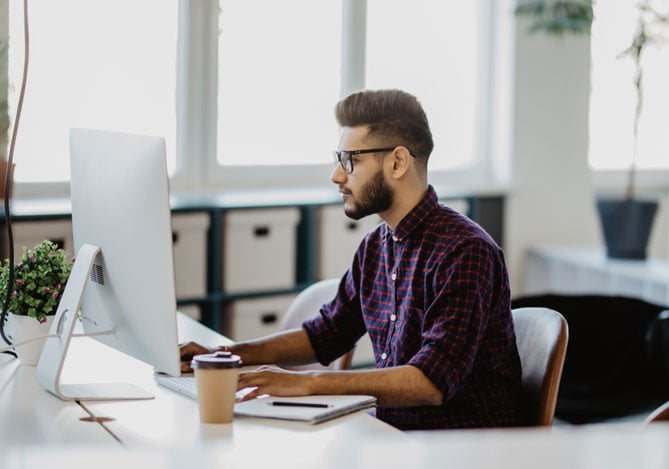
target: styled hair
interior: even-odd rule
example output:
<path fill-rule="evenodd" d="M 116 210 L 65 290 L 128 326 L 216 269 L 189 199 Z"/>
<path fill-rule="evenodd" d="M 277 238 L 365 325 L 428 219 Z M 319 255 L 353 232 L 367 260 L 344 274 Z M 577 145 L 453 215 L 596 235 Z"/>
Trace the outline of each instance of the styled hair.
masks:
<path fill-rule="evenodd" d="M 403 145 L 411 152 L 413 156 L 424 161 L 423 165 L 426 169 L 428 159 L 433 149 L 433 141 L 426 114 L 416 97 L 406 92 L 395 89 L 385 90 L 367 90 L 353 93 L 336 104 L 335 111 L 336 120 L 341 127 L 349 127 L 366 126 L 368 130 L 368 136 L 390 145 Z"/>

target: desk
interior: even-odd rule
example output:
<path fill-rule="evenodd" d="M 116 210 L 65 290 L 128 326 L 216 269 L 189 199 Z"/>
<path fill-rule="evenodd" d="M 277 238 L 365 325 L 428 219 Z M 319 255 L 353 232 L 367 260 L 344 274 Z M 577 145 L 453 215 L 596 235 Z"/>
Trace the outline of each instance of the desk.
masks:
<path fill-rule="evenodd" d="M 401 432 L 362 412 L 314 426 L 297 423 L 239 419 L 228 425 L 200 425 L 195 402 L 155 385 L 150 368 L 89 339 L 73 340 L 73 346 L 80 347 L 71 358 L 77 366 L 90 362 L 90 354 L 107 359 L 104 375 L 126 375 L 156 393 L 156 399 L 152 401 L 84 403 L 85 408 L 98 417 L 112 417 L 113 421 L 103 424 L 81 422 L 79 418 L 88 414 L 74 402 L 61 401 L 38 387 L 34 380 L 34 367 L 19 367 L 16 361 L 0 365 L 0 465 L 3 469 L 50 468 L 54 467 L 131 469 L 137 467 L 166 468 L 250 467 L 261 468 L 400 468 L 483 468 L 496 467 L 504 469 L 603 468 L 667 469 L 669 465 L 669 424 L 660 424 L 643 427 L 637 423 L 534 429 Z M 224 339 L 189 319 L 179 316 L 180 339 L 192 338 L 205 343 L 217 343 Z M 68 364 L 68 374 L 74 376 L 78 372 Z"/>
<path fill-rule="evenodd" d="M 523 294 L 527 295 L 547 293 L 620 295 L 640 299 L 660 305 L 669 305 L 669 259 L 650 258 L 646 260 L 624 260 L 607 258 L 603 249 L 599 248 L 557 246 L 530 249 L 528 253 Z"/>
<path fill-rule="evenodd" d="M 415 441 L 410 448 L 417 461 L 414 467 L 442 467 L 447 460 L 449 468 L 488 468 L 492 467 L 514 469 L 574 469 L 578 468 L 587 469 L 642 469 L 669 468 L 669 424 L 656 424 L 644 427 L 638 423 L 608 425 L 602 424 L 578 427 L 562 426 L 545 429 L 482 430 L 448 432 L 419 432 L 410 434 Z"/>
<path fill-rule="evenodd" d="M 142 448 L 148 447 L 181 449 L 186 450 L 212 446 L 228 452 L 256 453 L 259 440 L 269 447 L 288 449 L 296 452 L 303 447 L 327 447 L 332 441 L 353 443 L 357 441 L 393 435 L 406 438 L 403 433 L 362 411 L 318 426 L 287 422 L 277 422 L 255 419 L 237 419 L 229 425 L 204 425 L 200 423 L 197 402 L 158 386 L 155 382 L 151 367 L 91 339 L 82 337 L 72 339 L 71 348 L 63 373 L 63 382 L 75 382 L 130 381 L 154 393 L 157 398 L 147 401 L 100 402 L 85 402 L 80 405 L 74 402 L 62 401 L 39 387 L 35 381 L 35 367 L 23 366 L 8 357 L 0 357 L 4 362 L 0 368 L 0 444 L 24 445 L 29 444 L 98 444 Z M 226 339 L 183 314 L 178 314 L 178 325 L 180 341 L 195 340 L 204 344 L 226 344 Z M 79 419 L 90 415 L 99 418 L 109 418 L 108 422 L 84 422 Z"/>
<path fill-rule="evenodd" d="M 230 449 L 218 446 L 193 449 L 144 447 L 127 450 L 117 446 L 30 446 L 2 448 L 2 469 L 66 468 L 129 469 L 144 467 L 155 469 L 192 468 L 335 469 L 377 468 L 390 469 L 436 469 L 444 468 L 467 469 L 483 468 L 515 469 L 666 469 L 669 465 L 669 426 L 663 425 L 641 429 L 637 426 L 619 425 L 599 425 L 569 430 L 493 430 L 451 431 L 410 434 L 400 439 L 395 436 L 375 439 L 369 438 L 355 442 L 323 439 L 319 445 L 299 447 L 296 443 L 283 448 L 273 444 L 270 432 L 252 445 L 238 444 L 236 435 L 230 438 Z M 297 443 L 302 443 L 305 439 L 298 438 Z"/>
<path fill-rule="evenodd" d="M 15 359 L 3 353 L 0 357 L 0 444 L 10 445 L 37 444 L 74 444 L 84 442 L 100 444 L 113 444 L 113 440 L 103 427 L 94 423 L 79 420 L 88 416 L 84 409 L 72 402 L 65 402 L 48 393 L 35 383 L 35 367 L 23 366 Z"/>

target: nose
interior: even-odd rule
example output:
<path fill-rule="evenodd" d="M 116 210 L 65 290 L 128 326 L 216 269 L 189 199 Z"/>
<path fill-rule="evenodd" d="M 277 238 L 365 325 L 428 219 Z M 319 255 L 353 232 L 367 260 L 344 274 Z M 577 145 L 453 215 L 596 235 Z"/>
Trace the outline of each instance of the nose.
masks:
<path fill-rule="evenodd" d="M 347 174 L 340 163 L 336 163 L 331 173 L 330 179 L 334 184 L 341 185 L 345 183 L 347 179 Z"/>

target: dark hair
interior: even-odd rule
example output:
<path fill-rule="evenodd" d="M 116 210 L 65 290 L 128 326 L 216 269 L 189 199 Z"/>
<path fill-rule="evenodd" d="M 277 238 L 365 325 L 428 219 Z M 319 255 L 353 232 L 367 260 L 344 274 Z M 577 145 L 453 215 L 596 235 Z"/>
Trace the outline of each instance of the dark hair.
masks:
<path fill-rule="evenodd" d="M 386 90 L 368 90 L 354 93 L 337 103 L 335 110 L 335 114 L 338 124 L 343 127 L 368 126 L 368 135 L 374 138 L 378 137 L 385 144 L 405 146 L 416 157 L 423 159 L 426 167 L 427 160 L 433 149 L 433 141 L 426 114 L 416 97 L 404 91 L 393 89 Z"/>

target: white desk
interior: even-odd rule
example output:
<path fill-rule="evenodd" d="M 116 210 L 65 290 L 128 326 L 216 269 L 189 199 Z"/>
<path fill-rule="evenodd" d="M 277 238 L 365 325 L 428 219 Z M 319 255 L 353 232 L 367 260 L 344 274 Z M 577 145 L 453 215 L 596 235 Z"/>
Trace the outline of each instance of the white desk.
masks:
<path fill-rule="evenodd" d="M 277 441 L 289 444 L 281 447 L 275 441 L 273 428 L 258 436 L 258 441 L 238 443 L 236 431 L 230 438 L 229 448 L 219 445 L 193 449 L 144 446 L 129 451 L 118 446 L 23 446 L 1 447 L 3 469 L 61 468 L 132 469 L 142 467 L 157 469 L 187 468 L 356 469 L 380 468 L 387 469 L 434 469 L 439 468 L 480 469 L 666 469 L 669 465 L 669 424 L 643 428 L 636 425 L 625 424 L 612 426 L 600 425 L 564 430 L 488 430 L 425 432 L 411 433 L 403 437 L 394 435 L 383 438 L 367 438 L 356 441 L 327 437 L 336 435 L 324 434 L 317 445 L 301 446 L 305 441 L 298 432 L 294 443 L 280 437 Z"/>
<path fill-rule="evenodd" d="M 0 358 L 0 444 L 52 444 L 89 442 L 102 444 L 106 443 L 110 444 L 114 443 L 104 428 L 95 423 L 81 421 L 80 419 L 88 416 L 84 410 L 73 402 L 65 402 L 48 393 L 35 383 L 35 367 L 22 366 L 8 355 L 2 354 Z"/>
<path fill-rule="evenodd" d="M 410 447 L 409 454 L 417 459 L 416 467 L 445 467 L 463 468 L 554 469 L 632 469 L 665 469 L 669 467 L 669 424 L 654 424 L 645 427 L 638 423 L 559 427 L 546 429 L 483 430 L 448 432 L 419 432 L 410 434 L 416 441 Z"/>
<path fill-rule="evenodd" d="M 669 305 L 669 259 L 650 258 L 646 260 L 620 260 L 607 258 L 603 249 L 584 247 L 549 247 L 533 248 L 528 252 L 523 293 L 525 295 L 546 293 L 619 295 L 642 299 L 660 305 Z"/>
<path fill-rule="evenodd" d="M 229 425 L 204 425 L 200 423 L 197 402 L 158 386 L 155 382 L 151 367 L 88 338 L 74 338 L 63 373 L 63 382 L 75 382 L 130 381 L 156 394 L 156 399 L 145 401 L 85 402 L 80 406 L 73 402 L 61 401 L 38 386 L 34 380 L 35 368 L 19 365 L 18 361 L 3 358 L 7 363 L 0 368 L 0 444 L 58 444 L 63 442 L 84 444 L 97 443 L 118 445 L 118 440 L 127 447 L 151 447 L 191 449 L 212 446 L 234 452 L 254 452 L 259 440 L 285 448 L 326 446 L 332 441 L 348 441 L 351 445 L 356 441 L 392 435 L 407 437 L 394 428 L 363 412 L 315 426 L 304 424 L 253 419 L 237 419 Z M 195 340 L 204 344 L 223 344 L 228 340 L 181 313 L 178 322 L 180 340 Z M 88 416 L 88 412 L 98 418 L 110 418 L 107 423 L 84 422 L 79 419 Z"/>
<path fill-rule="evenodd" d="M 156 399 L 149 401 L 90 403 L 83 404 L 97 417 L 107 416 L 115 419 L 104 425 L 79 421 L 87 413 L 75 403 L 60 401 L 37 386 L 34 380 L 34 368 L 18 366 L 16 362 L 0 365 L 0 465 L 3 469 L 45 468 L 60 467 L 105 469 L 157 468 L 254 467 L 261 468 L 407 468 L 483 468 L 496 467 L 504 469 L 601 468 L 667 469 L 669 465 L 669 423 L 643 427 L 637 423 L 544 429 L 446 431 L 402 433 L 363 412 L 314 426 L 303 424 L 237 418 L 231 425 L 200 425 L 195 402 L 155 385 L 151 370 L 145 365 L 108 349 L 88 339 L 77 339 L 78 344 L 87 354 L 72 354 L 74 366 L 91 365 L 91 356 L 105 359 L 105 374 L 129 377 L 156 393 Z M 221 337 L 186 318 L 180 318 L 181 338 L 191 337 L 203 342 L 216 343 Z M 68 374 L 76 375 L 73 365 Z"/>

